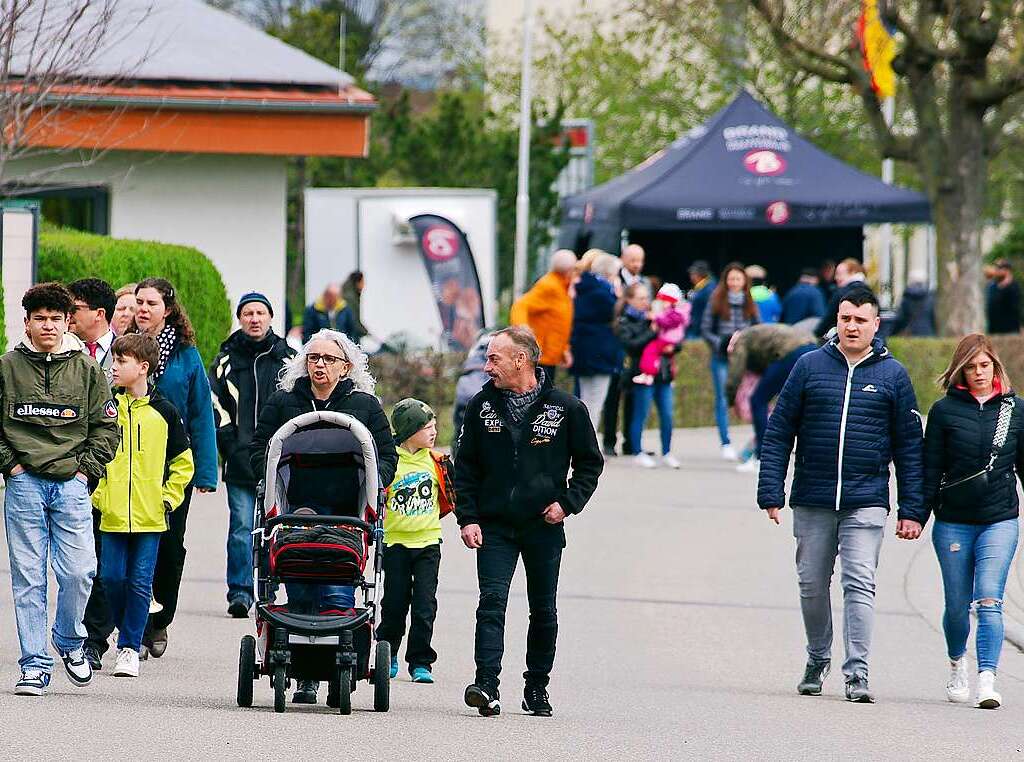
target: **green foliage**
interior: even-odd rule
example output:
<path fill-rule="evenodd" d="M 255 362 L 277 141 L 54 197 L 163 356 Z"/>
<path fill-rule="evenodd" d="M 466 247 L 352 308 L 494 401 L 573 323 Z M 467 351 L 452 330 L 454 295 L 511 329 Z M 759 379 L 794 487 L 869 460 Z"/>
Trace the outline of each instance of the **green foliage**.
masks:
<path fill-rule="evenodd" d="M 211 362 L 231 327 L 232 315 L 224 284 L 216 267 L 200 252 L 193 248 L 156 242 L 111 238 L 68 229 L 44 229 L 39 236 L 37 276 L 40 281 L 56 280 L 67 283 L 86 277 L 103 278 L 116 289 L 126 283 L 139 281 L 147 277 L 163 277 L 173 283 L 190 318 L 196 334 L 197 347 L 206 365 Z"/>
<path fill-rule="evenodd" d="M 1024 220 L 1014 225 L 1001 240 L 990 249 L 986 257 L 987 262 L 993 262 L 999 259 L 1008 259 L 1013 263 L 1015 273 L 1024 273 Z"/>
<path fill-rule="evenodd" d="M 294 160 L 290 166 L 288 215 L 293 234 L 302 212 L 302 194 L 304 187 L 421 187 L 494 188 L 498 196 L 498 289 L 511 288 L 513 271 L 518 129 L 513 108 L 496 113 L 488 108 L 480 83 L 457 90 L 438 92 L 436 102 L 424 112 L 414 110 L 407 90 L 387 99 L 367 77 L 367 70 L 380 51 L 382 30 L 363 20 L 340 0 L 323 0 L 309 6 L 295 4 L 289 11 L 287 24 L 266 31 L 326 62 L 336 65 L 340 13 L 346 13 L 346 68 L 360 86 L 374 92 L 382 104 L 372 118 L 369 154 L 365 159 L 315 157 Z M 550 243 L 551 231 L 556 222 L 558 199 L 552 184 L 568 161 L 568 148 L 558 149 L 557 140 L 564 110 L 555 102 L 550 107 L 536 106 L 531 146 L 529 250 L 535 253 Z M 289 249 L 289 293 L 299 300 L 301 285 L 300 247 L 294 234 Z M 416 30 L 415 21 L 423 15 L 410 4 L 402 10 L 402 22 Z M 535 263 L 530 261 L 528 271 L 533 272 Z"/>

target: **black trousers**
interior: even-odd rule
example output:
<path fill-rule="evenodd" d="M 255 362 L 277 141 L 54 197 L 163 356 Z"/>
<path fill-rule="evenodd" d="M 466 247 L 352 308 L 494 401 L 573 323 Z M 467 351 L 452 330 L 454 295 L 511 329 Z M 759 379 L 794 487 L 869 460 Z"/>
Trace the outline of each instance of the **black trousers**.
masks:
<path fill-rule="evenodd" d="M 430 644 L 437 611 L 436 593 L 441 555 L 440 543 L 421 548 L 409 548 L 402 545 L 387 546 L 383 556 L 384 590 L 381 608 L 381 621 L 377 630 L 377 639 L 390 643 L 393 657 L 397 658 L 406 627 L 406 616 L 411 612 L 408 641 L 406 651 L 406 662 L 411 666 L 431 666 L 438 656 Z"/>
<path fill-rule="evenodd" d="M 86 645 L 93 647 L 101 656 L 109 649 L 109 638 L 115 628 L 107 601 L 102 582 L 101 576 L 97 573 L 94 579 L 92 588 L 83 619 L 83 623 L 87 631 Z M 97 565 L 98 570 L 100 567 L 101 540 L 100 525 L 101 516 L 98 511 L 93 510 L 93 527 Z"/>
<path fill-rule="evenodd" d="M 514 527 L 498 524 L 482 524 L 483 544 L 476 552 L 480 596 L 476 618 L 475 653 L 477 683 L 498 687 L 504 645 L 505 617 L 510 586 L 520 555 L 525 569 L 530 616 L 528 626 L 525 681 L 529 684 L 546 688 L 554 660 L 557 635 L 556 595 L 561 556 L 565 543 L 564 528 L 560 525 L 550 525 L 539 521 L 525 527 Z"/>
<path fill-rule="evenodd" d="M 184 543 L 187 519 L 193 488 L 191 483 L 185 490 L 183 503 L 170 514 L 167 531 L 162 534 L 153 581 L 153 597 L 163 607 L 161 611 L 150 615 L 147 626 L 147 632 L 168 627 L 173 620 L 176 610 L 186 554 Z"/>
<path fill-rule="evenodd" d="M 601 411 L 601 419 L 602 443 L 605 450 L 614 450 L 618 440 L 618 405 L 621 401 L 623 378 L 623 373 L 611 373 L 611 382 L 608 386 L 608 394 L 604 399 L 604 407 Z M 623 431 L 629 431 L 629 416 L 627 416 L 623 427 Z M 625 450 L 626 454 L 631 451 Z"/>

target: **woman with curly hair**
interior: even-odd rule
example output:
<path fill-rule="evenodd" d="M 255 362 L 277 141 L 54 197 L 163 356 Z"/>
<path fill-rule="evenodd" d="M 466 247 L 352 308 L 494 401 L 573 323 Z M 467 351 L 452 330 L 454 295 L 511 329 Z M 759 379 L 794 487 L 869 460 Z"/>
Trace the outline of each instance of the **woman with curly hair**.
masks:
<path fill-rule="evenodd" d="M 327 411 L 347 414 L 360 421 L 370 432 L 376 445 L 380 486 L 385 489 L 394 478 L 398 457 L 388 421 L 380 403 L 374 393 L 375 380 L 368 370 L 367 356 L 344 334 L 330 329 L 322 329 L 313 335 L 296 356 L 285 363 L 276 392 L 267 401 L 260 414 L 251 445 L 251 460 L 253 471 L 258 477 L 265 473 L 268 442 L 281 426 L 300 415 L 313 411 Z M 333 468 L 313 478 L 295 479 L 289 488 L 289 502 L 294 505 L 315 506 L 326 495 L 342 496 L 359 494 L 358 474 L 345 468 Z M 289 609 L 317 613 L 324 609 L 348 609 L 354 605 L 354 589 L 347 586 L 299 584 L 288 583 L 287 588 Z M 317 681 L 299 681 L 293 703 L 316 703 Z M 332 694 L 328 698 L 328 705 L 337 706 L 338 697 Z"/>
<path fill-rule="evenodd" d="M 163 278 L 147 278 L 135 287 L 136 309 L 131 330 L 149 335 L 156 339 L 160 348 L 159 363 L 151 378 L 158 391 L 174 405 L 182 419 L 191 444 L 195 462 L 195 475 L 185 492 L 184 502 L 170 516 L 168 529 L 161 539 L 153 583 L 153 597 L 162 609 L 151 614 L 143 640 L 144 647 L 156 658 L 162 657 L 167 647 L 167 629 L 174 617 L 186 554 L 184 543 L 187 518 L 193 486 L 201 492 L 214 492 L 218 479 L 218 460 L 211 394 L 207 373 L 195 344 L 194 331 L 173 285 Z"/>

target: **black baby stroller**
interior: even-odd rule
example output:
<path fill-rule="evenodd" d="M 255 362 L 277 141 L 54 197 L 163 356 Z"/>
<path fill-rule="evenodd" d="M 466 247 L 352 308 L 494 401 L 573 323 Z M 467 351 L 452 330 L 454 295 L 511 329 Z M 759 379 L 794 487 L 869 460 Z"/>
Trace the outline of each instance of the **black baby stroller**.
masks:
<path fill-rule="evenodd" d="M 241 641 L 237 694 L 238 706 L 252 706 L 254 680 L 269 675 L 275 694 L 274 710 L 283 713 L 291 680 L 326 680 L 330 686 L 328 704 L 336 702 L 341 714 L 351 714 L 351 694 L 361 678 L 374 684 L 374 710 L 383 712 L 389 709 L 390 649 L 388 642 L 374 642 L 383 545 L 383 513 L 374 442 L 366 427 L 350 415 L 325 411 L 302 414 L 283 425 L 269 441 L 265 479 L 257 492 L 253 537 L 256 637 L 247 634 Z M 280 582 L 353 586 L 363 596 L 363 606 L 344 610 L 329 608 L 312 612 L 274 603 Z M 366 580 L 364 572 L 371 546 L 374 550 L 373 580 Z"/>

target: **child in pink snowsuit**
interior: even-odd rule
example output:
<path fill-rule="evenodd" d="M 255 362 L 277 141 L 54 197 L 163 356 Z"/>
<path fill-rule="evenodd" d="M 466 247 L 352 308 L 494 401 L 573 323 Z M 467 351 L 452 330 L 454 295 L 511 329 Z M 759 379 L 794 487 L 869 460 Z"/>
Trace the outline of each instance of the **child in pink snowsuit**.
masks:
<path fill-rule="evenodd" d="M 691 306 L 684 298 L 678 286 L 672 283 L 666 283 L 659 290 L 652 305 L 651 315 L 652 319 L 652 329 L 657 332 L 657 337 L 649 342 L 643 349 L 639 363 L 640 373 L 632 379 L 634 383 L 652 385 L 659 370 L 660 361 L 665 347 L 681 343 L 690 320 Z"/>

